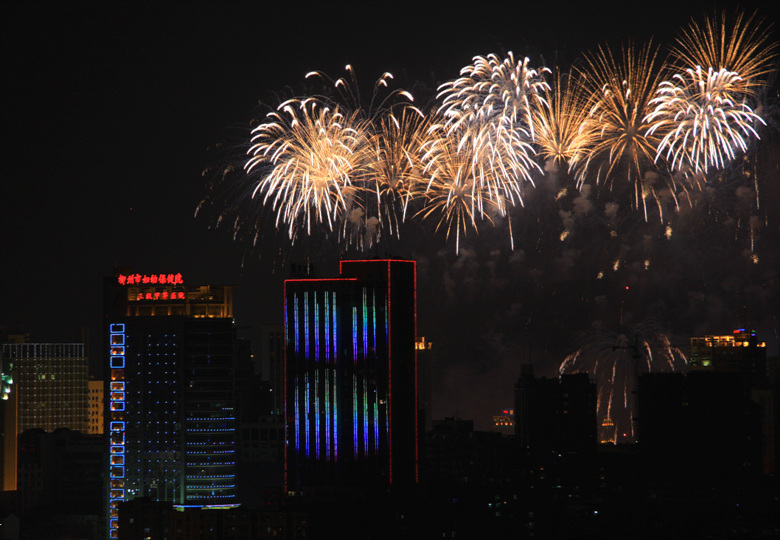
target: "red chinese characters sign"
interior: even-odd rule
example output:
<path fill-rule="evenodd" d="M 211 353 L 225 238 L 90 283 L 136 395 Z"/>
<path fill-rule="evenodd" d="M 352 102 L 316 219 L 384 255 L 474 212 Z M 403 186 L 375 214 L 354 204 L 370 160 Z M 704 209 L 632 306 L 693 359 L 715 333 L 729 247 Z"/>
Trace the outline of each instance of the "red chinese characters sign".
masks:
<path fill-rule="evenodd" d="M 156 284 L 162 284 L 179 285 L 183 284 L 183 279 L 181 273 L 175 274 L 154 274 L 150 275 L 132 274 L 121 274 L 117 277 L 119 285 L 133 285 Z"/>
<path fill-rule="evenodd" d="M 155 292 L 138 293 L 136 299 L 137 300 L 185 300 L 185 293 L 181 291 L 178 292 L 159 291 Z"/>

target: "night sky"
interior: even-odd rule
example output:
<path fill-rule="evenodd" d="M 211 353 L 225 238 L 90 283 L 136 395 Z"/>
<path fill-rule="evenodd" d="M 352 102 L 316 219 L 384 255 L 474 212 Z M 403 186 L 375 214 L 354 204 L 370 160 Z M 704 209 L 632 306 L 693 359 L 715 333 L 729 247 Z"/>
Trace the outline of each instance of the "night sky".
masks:
<path fill-rule="evenodd" d="M 385 11 L 364 2 L 348 8 L 250 5 L 195 5 L 164 2 L 121 4 L 5 4 L 2 8 L 3 140 L 0 191 L 0 324 L 25 327 L 35 341 L 76 341 L 80 324 L 90 325 L 94 342 L 100 338 L 102 279 L 117 263 L 143 273 L 182 273 L 188 284 L 236 284 L 236 319 L 246 337 L 255 338 L 262 323 L 281 323 L 282 284 L 291 262 L 311 261 L 321 275 L 336 275 L 338 257 L 401 256 L 418 260 L 418 333 L 436 344 L 435 416 L 474 418 L 480 428 L 491 413 L 512 405 L 512 388 L 522 361 L 535 364 L 538 375 L 552 375 L 564 356 L 579 348 L 585 331 L 597 321 L 620 335 L 652 317 L 685 352 L 690 335 L 728 333 L 746 321 L 777 355 L 780 326 L 780 162 L 777 123 L 755 149 L 759 208 L 752 178 L 729 176 L 695 196 L 696 208 L 646 221 L 623 200 L 616 222 L 605 213 L 610 199 L 595 188 L 554 200 L 566 179 L 549 173 L 526 193 L 525 206 L 511 212 L 515 249 L 510 249 L 506 219 L 463 240 L 460 253 L 428 224 L 408 223 L 399 240 L 365 254 L 344 249 L 331 239 L 297 243 L 294 247 L 270 223 L 257 245 L 234 239 L 229 226 L 214 227 L 218 209 L 206 206 L 195 218 L 195 210 L 206 195 L 211 172 L 224 165 L 225 149 L 239 148 L 252 120 L 288 86 L 297 87 L 311 69 L 339 77 L 348 62 L 366 85 L 388 70 L 398 85 L 427 96 L 478 54 L 513 52 L 564 69 L 604 40 L 617 45 L 628 39 L 670 44 L 677 29 L 709 9 L 709 2 L 683 2 L 584 4 L 473 3 L 465 10 L 442 4 L 440 10 L 399 4 Z M 759 3 L 741 3 L 751 11 Z"/>

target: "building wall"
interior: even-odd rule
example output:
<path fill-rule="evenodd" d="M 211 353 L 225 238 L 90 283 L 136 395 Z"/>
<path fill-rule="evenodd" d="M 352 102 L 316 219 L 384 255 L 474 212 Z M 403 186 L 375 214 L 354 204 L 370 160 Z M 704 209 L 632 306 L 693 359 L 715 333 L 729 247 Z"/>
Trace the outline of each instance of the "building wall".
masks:
<path fill-rule="evenodd" d="M 109 377 L 106 383 L 108 408 L 106 422 L 109 444 L 107 524 L 110 538 L 119 537 L 119 503 L 143 497 L 184 506 L 236 506 L 236 421 L 234 395 L 234 370 L 237 345 L 235 326 L 232 316 L 232 287 L 205 286 L 187 287 L 179 274 L 143 275 L 119 272 L 105 281 L 104 305 L 106 322 L 105 339 Z"/>
<path fill-rule="evenodd" d="M 88 361 L 83 343 L 7 343 L 2 345 L 5 360 L 14 364 L 13 376 L 18 394 L 18 433 L 35 428 L 53 432 L 56 428 L 66 428 L 87 433 L 88 424 Z"/>
<path fill-rule="evenodd" d="M 104 434 L 104 381 L 100 380 L 89 380 L 88 385 L 89 415 L 87 432 L 90 434 Z"/>
<path fill-rule="evenodd" d="M 312 485 L 414 483 L 417 476 L 417 426 L 415 340 L 416 327 L 415 268 L 413 261 L 342 261 L 340 279 L 289 279 L 285 284 L 286 357 L 285 369 L 287 452 L 286 482 L 288 490 L 300 490 Z"/>

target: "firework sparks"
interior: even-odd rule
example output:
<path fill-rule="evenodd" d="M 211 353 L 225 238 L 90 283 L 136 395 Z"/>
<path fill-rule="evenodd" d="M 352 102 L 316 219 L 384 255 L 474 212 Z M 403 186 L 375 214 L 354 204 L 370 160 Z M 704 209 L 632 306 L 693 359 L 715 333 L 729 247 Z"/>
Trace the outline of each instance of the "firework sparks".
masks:
<path fill-rule="evenodd" d="M 445 228 L 447 240 L 454 233 L 456 240 L 456 254 L 459 250 L 459 243 L 461 234 L 465 235 L 470 226 L 477 230 L 477 221 L 483 219 L 492 222 L 491 213 L 500 211 L 501 206 L 493 202 L 486 192 L 490 183 L 485 181 L 475 172 L 474 159 L 469 147 L 459 150 L 452 138 L 442 136 L 430 140 L 425 144 L 423 157 L 424 169 L 423 174 L 428 180 L 425 192 L 426 206 L 418 213 L 425 219 L 438 214 L 437 230 Z"/>
<path fill-rule="evenodd" d="M 270 201 L 277 214 L 276 224 L 286 223 L 291 240 L 295 240 L 301 220 L 310 235 L 312 221 L 326 223 L 330 229 L 359 196 L 357 184 L 370 154 L 370 134 L 367 123 L 360 119 L 357 112 L 342 113 L 337 106 L 332 108 L 314 99 L 292 99 L 281 104 L 277 110 L 268 115 L 268 121 L 254 128 L 250 152 L 251 157 L 244 166 L 248 174 L 258 171 L 263 175 L 252 195 L 262 195 L 264 204 Z"/>
<path fill-rule="evenodd" d="M 597 381 L 597 413 L 600 429 L 600 440 L 614 443 L 631 441 L 634 437 L 632 418 L 634 405 L 629 398 L 635 388 L 636 378 L 640 372 L 670 372 L 684 370 L 687 366 L 687 360 L 682 352 L 672 345 L 655 320 L 647 319 L 633 327 L 628 334 L 619 334 L 599 325 L 593 326 L 587 333 L 582 347 L 565 358 L 559 368 L 559 374 L 586 372 Z"/>
<path fill-rule="evenodd" d="M 723 13 L 705 19 L 703 25 L 693 21 L 680 34 L 672 51 L 673 55 L 683 68 L 694 69 L 699 66 L 704 69 L 711 68 L 716 72 L 723 70 L 737 73 L 740 79 L 733 79 L 731 90 L 753 95 L 757 88 L 765 84 L 764 76 L 772 72 L 774 60 L 777 54 L 777 43 L 770 42 L 770 29 L 763 20 L 755 15 L 745 17 L 745 13 L 737 13 L 732 21 Z"/>
<path fill-rule="evenodd" d="M 546 106 L 536 107 L 534 117 L 534 128 L 535 142 L 540 147 L 539 155 L 546 161 L 550 160 L 557 166 L 565 166 L 573 167 L 582 156 L 582 151 L 596 143 L 599 131 L 596 123 L 587 121 L 588 112 L 581 86 L 572 76 L 563 76 L 556 70 L 553 88 L 544 88 Z"/>
<path fill-rule="evenodd" d="M 441 85 L 438 98 L 444 98 L 440 113 L 444 119 L 443 129 L 447 136 L 456 139 L 458 152 L 468 152 L 472 157 L 478 184 L 477 190 L 485 193 L 487 197 L 472 198 L 476 205 L 488 199 L 504 213 L 507 205 L 522 201 L 522 181 L 532 182 L 532 173 L 541 171 L 534 159 L 532 143 L 534 136 L 534 110 L 545 105 L 543 91 L 549 88 L 542 75 L 549 70 L 542 68 L 538 71 L 530 67 L 528 57 L 518 63 L 511 52 L 503 61 L 491 54 L 486 57 L 476 56 L 473 64 L 462 68 L 460 79 Z M 472 212 L 482 212 L 483 208 L 473 208 Z"/>
<path fill-rule="evenodd" d="M 637 50 L 632 46 L 623 48 L 620 59 L 616 59 L 609 47 L 600 47 L 595 55 L 586 55 L 586 66 L 583 72 L 589 104 L 588 122 L 594 123 L 598 133 L 597 141 L 585 150 L 585 159 L 578 163 L 577 179 L 581 185 L 594 173 L 598 184 L 602 180 L 611 186 L 615 185 L 615 177 L 624 175 L 629 184 L 633 185 L 635 207 L 642 208 L 647 219 L 647 198 L 659 199 L 652 182 L 646 182 L 646 172 L 653 170 L 660 138 L 650 131 L 651 126 L 646 119 L 650 112 L 649 105 L 660 82 L 663 71 L 657 57 L 657 49 L 649 44 Z"/>
<path fill-rule="evenodd" d="M 672 170 L 692 170 L 694 174 L 707 173 L 710 167 L 722 168 L 733 159 L 738 151 L 746 151 L 751 138 L 760 138 L 752 125 L 765 122 L 740 100 L 735 90 L 741 86 L 742 79 L 737 72 L 701 68 L 697 65 L 696 69 L 687 69 L 684 74 L 676 74 L 671 81 L 661 82 L 656 97 L 650 103 L 656 107 L 645 119 L 651 124 L 648 134 L 653 134 L 657 131 L 664 135 L 658 146 L 656 160 L 663 154 L 670 163 Z"/>
<path fill-rule="evenodd" d="M 374 159 L 369 167 L 368 181 L 373 183 L 377 209 L 378 218 L 388 229 L 391 234 L 399 235 L 399 225 L 405 218 L 407 207 L 414 194 L 419 194 L 423 181 L 422 173 L 423 169 L 421 149 L 427 139 L 429 126 L 425 116 L 417 109 L 410 107 L 404 107 L 399 114 L 390 113 L 381 118 L 379 125 L 378 136 L 374 138 Z"/>

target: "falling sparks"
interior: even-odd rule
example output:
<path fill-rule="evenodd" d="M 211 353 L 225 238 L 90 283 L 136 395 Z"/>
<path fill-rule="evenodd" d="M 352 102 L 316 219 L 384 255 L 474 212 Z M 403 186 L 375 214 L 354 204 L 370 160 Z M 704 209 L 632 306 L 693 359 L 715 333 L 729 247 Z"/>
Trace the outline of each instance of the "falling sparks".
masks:
<path fill-rule="evenodd" d="M 672 346 L 668 337 L 654 319 L 646 319 L 632 328 L 625 334 L 617 333 L 597 323 L 589 329 L 579 349 L 566 357 L 559 367 L 559 374 L 586 373 L 597 380 L 597 413 L 600 429 L 600 440 L 610 440 L 614 442 L 633 442 L 634 430 L 632 419 L 636 412 L 631 397 L 636 388 L 636 379 L 640 373 L 655 372 L 676 372 L 685 369 L 687 362 L 685 355 L 678 349 Z M 608 433 L 604 430 L 616 430 Z"/>

